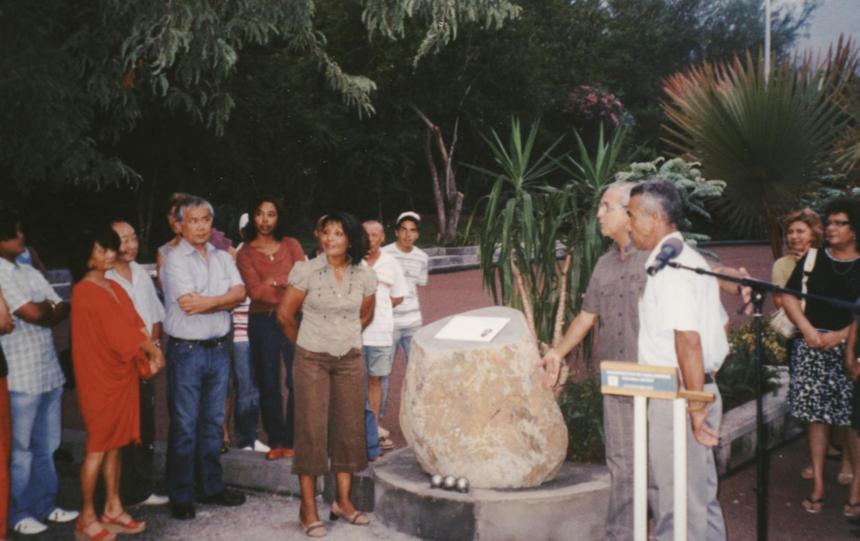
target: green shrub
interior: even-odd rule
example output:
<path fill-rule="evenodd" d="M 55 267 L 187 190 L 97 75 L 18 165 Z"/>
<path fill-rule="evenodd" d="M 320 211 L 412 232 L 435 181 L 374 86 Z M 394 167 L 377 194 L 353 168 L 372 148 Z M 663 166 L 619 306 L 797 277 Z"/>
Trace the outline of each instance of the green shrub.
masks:
<path fill-rule="evenodd" d="M 567 459 L 576 462 L 586 462 L 599 463 L 605 461 L 605 451 L 603 439 L 603 403 L 599 384 L 590 379 L 585 379 L 580 381 L 567 383 L 559 399 L 559 404 L 568 429 L 568 444 Z"/>

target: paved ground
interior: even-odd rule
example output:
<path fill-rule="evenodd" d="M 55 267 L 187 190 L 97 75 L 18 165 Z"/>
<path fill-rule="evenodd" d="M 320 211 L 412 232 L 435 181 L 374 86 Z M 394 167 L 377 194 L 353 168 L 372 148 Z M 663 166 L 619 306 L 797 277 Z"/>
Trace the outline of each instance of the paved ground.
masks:
<path fill-rule="evenodd" d="M 769 533 L 772 540 L 840 540 L 860 537 L 860 526 L 853 526 L 841 516 L 841 508 L 847 496 L 846 489 L 831 482 L 824 511 L 815 516 L 804 513 L 799 504 L 809 489 L 809 482 L 801 479 L 798 473 L 805 463 L 805 445 L 803 440 L 796 440 L 771 454 L 771 480 Z M 297 522 L 297 502 L 295 498 L 252 493 L 246 506 L 231 510 L 209 507 L 200 507 L 197 520 L 187 523 L 169 520 L 162 509 L 141 509 L 139 516 L 149 521 L 152 533 L 138 539 L 299 539 L 303 537 Z M 490 297 L 483 291 L 478 270 L 430 276 L 430 284 L 419 292 L 426 322 L 459 312 L 492 304 Z M 754 467 L 749 466 L 724 478 L 721 482 L 721 500 L 726 517 L 730 539 L 742 541 L 755 539 L 756 502 L 752 489 L 755 475 Z M 724 264 L 731 266 L 745 266 L 753 276 L 768 280 L 772 261 L 766 246 L 714 247 Z M 376 523 L 368 529 L 338 524 L 331 531 L 330 539 L 409 539 Z M 397 445 L 404 444 L 397 420 L 399 411 L 399 393 L 404 373 L 403 359 L 398 358 L 393 372 L 388 416 L 383 424 L 391 430 Z M 74 509 L 79 505 L 76 472 L 72 465 L 64 466 L 61 503 Z M 64 425 L 71 428 L 82 428 L 74 393 L 69 391 L 65 396 Z M 166 436 L 166 411 L 162 376 L 159 382 L 158 434 L 161 440 Z M 69 538 L 71 527 L 53 527 L 50 533 L 34 539 Z M 724 302 L 735 324 L 744 320 L 735 313 L 739 304 L 734 298 L 726 297 Z M 839 463 L 827 462 L 829 478 L 835 478 Z M 58 342 L 63 343 L 65 332 L 58 333 Z"/>

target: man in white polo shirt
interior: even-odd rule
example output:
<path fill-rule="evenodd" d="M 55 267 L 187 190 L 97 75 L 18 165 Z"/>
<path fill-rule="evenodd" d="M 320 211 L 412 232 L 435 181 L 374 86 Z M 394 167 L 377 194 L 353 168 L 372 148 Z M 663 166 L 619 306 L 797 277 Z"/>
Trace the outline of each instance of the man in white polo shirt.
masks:
<path fill-rule="evenodd" d="M 413 334 L 423 325 L 421 310 L 416 286 L 425 286 L 428 282 L 428 255 L 414 244 L 419 237 L 420 216 L 414 211 L 405 211 L 398 216 L 395 227 L 396 242 L 385 246 L 380 250 L 395 257 L 404 272 L 407 284 L 407 291 L 402 303 L 394 308 L 394 332 L 391 356 L 393 362 L 398 347 L 403 350 L 405 363 L 408 361 Z M 382 403 L 379 419 L 384 418 L 387 400 L 388 378 L 384 378 Z M 380 435 L 386 434 L 385 430 L 380 427 Z"/>
<path fill-rule="evenodd" d="M 720 301 L 718 282 L 715 278 L 680 269 L 666 267 L 647 279 L 644 292 L 639 304 L 639 322 L 638 358 L 641 364 L 679 367 L 685 389 L 714 393 L 717 399 L 712 403 L 688 401 L 689 423 L 687 432 L 688 462 L 687 538 L 705 541 L 725 540 L 726 535 L 723 515 L 717 496 L 718 481 L 712 448 L 718 444 L 722 407 L 720 396 L 714 377 L 729 351 L 725 328 L 729 319 Z M 677 227 L 681 217 L 681 202 L 679 194 L 671 182 L 657 179 L 636 186 L 632 191 L 628 209 L 633 243 L 640 249 L 652 250 L 645 267 L 653 265 L 662 245 L 669 239 L 681 239 L 682 249 L 676 260 L 684 265 L 709 268 L 703 257 L 684 243 Z M 655 533 L 658 540 L 673 539 L 673 428 L 672 402 L 667 400 L 650 400 L 648 408 L 649 440 L 649 503 L 655 519 Z"/>

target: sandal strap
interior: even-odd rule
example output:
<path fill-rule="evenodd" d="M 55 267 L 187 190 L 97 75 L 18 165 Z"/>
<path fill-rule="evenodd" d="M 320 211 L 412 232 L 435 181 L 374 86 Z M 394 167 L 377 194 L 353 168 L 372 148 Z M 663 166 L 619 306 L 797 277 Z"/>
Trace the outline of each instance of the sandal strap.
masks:
<path fill-rule="evenodd" d="M 101 521 L 107 524 L 115 524 L 127 529 L 136 529 L 141 527 L 145 523 L 133 519 L 126 511 L 115 517 L 111 517 L 106 514 L 102 514 Z"/>
<path fill-rule="evenodd" d="M 93 541 L 101 541 L 114 535 L 102 525 L 98 519 L 85 524 L 79 519 L 76 524 L 76 531 L 85 534 L 87 538 Z M 93 530 L 94 525 L 98 529 Z"/>

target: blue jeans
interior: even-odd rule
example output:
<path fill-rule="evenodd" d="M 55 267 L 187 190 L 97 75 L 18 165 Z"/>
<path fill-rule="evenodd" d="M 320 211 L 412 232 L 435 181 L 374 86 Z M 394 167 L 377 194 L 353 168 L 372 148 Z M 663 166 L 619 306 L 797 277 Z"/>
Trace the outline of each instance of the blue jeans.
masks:
<path fill-rule="evenodd" d="M 391 348 L 391 357 L 392 367 L 398 348 L 402 349 L 404 354 L 404 363 L 408 363 L 413 335 L 418 331 L 420 327 L 412 327 L 408 328 L 395 328 L 393 334 L 393 344 Z M 380 421 L 384 418 L 386 411 L 387 400 L 389 384 L 389 377 L 385 376 L 382 380 L 382 384 L 383 394 L 379 417 Z"/>
<path fill-rule="evenodd" d="M 273 312 L 250 314 L 248 329 L 252 362 L 260 385 L 261 410 L 264 429 L 268 437 L 268 445 L 273 448 L 280 447 L 292 448 L 294 444 L 294 412 L 293 371 L 294 346 L 283 333 Z M 286 385 L 288 392 L 286 415 L 284 411 L 280 375 L 281 359 L 286 364 Z"/>
<path fill-rule="evenodd" d="M 250 357 L 250 344 L 248 340 L 233 342 L 232 357 L 232 368 L 235 385 L 234 424 L 235 445 L 241 448 L 252 446 L 257 438 L 257 422 L 260 406 L 260 396 L 253 366 Z"/>
<path fill-rule="evenodd" d="M 44 393 L 32 394 L 10 391 L 9 393 L 12 422 L 12 445 L 10 475 L 10 499 L 8 515 L 10 528 L 20 521 L 28 517 L 43 521 L 55 508 L 58 491 L 58 480 L 52 454 L 59 446 L 61 438 L 61 408 L 62 386 Z"/>
<path fill-rule="evenodd" d="M 173 503 L 189 503 L 193 500 L 195 472 L 199 470 L 202 495 L 207 496 L 219 493 L 224 488 L 220 458 L 229 377 L 231 345 L 229 341 L 210 348 L 195 344 L 171 339 L 168 344 L 167 353 L 168 402 L 170 418 L 168 441 L 167 474 L 168 495 Z"/>
<path fill-rule="evenodd" d="M 378 426 L 375 418 L 375 414 L 366 402 L 365 405 L 365 424 L 366 436 L 367 454 L 368 460 L 372 460 L 381 455 L 381 451 L 379 447 Z"/>

